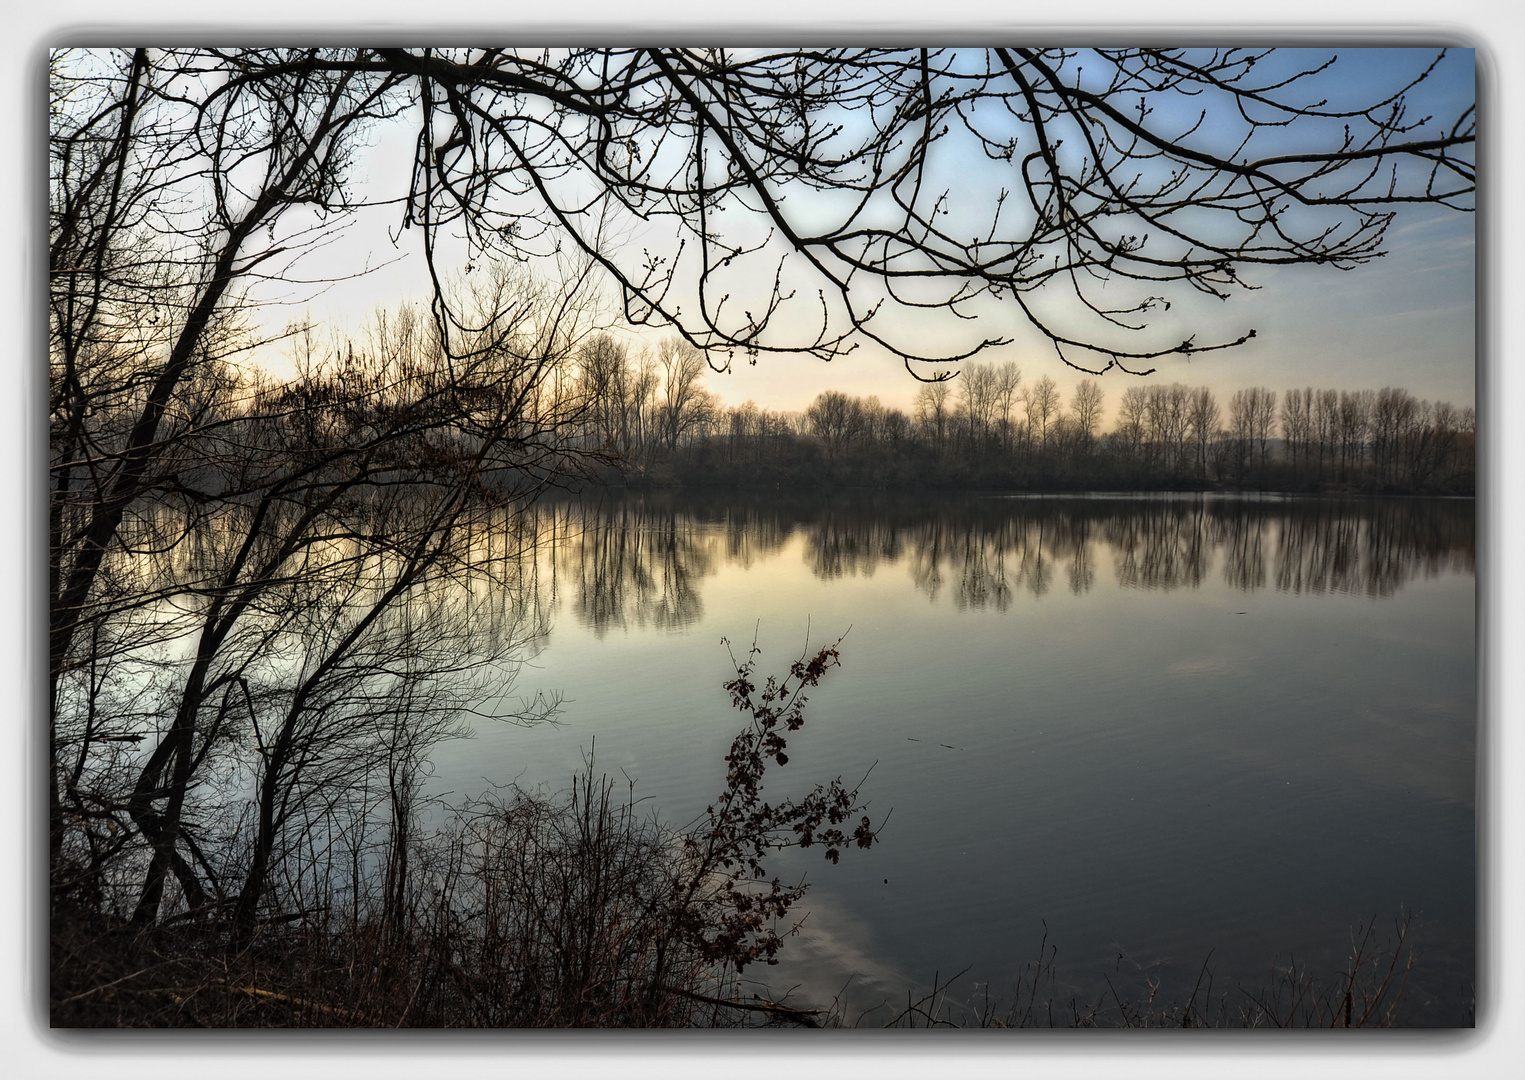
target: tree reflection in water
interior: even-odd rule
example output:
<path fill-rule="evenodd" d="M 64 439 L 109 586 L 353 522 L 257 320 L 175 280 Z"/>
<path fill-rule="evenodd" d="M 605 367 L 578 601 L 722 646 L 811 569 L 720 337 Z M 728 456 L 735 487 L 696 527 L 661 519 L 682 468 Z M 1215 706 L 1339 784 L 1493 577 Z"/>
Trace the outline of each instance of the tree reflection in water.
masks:
<path fill-rule="evenodd" d="M 1216 576 L 1235 589 L 1390 596 L 1410 581 L 1452 570 L 1472 572 L 1475 562 L 1474 506 L 1470 500 L 1409 499 L 1351 500 L 1196 496 L 1055 498 L 858 496 L 845 499 L 724 497 L 657 494 L 559 500 L 537 510 L 532 520 L 539 580 L 596 634 L 633 627 L 678 630 L 696 623 L 703 614 L 702 582 L 726 564 L 746 568 L 777 554 L 798 537 L 806 566 L 822 581 L 864 576 L 903 564 L 918 590 L 935 603 L 947 593 L 958 609 L 1009 611 L 1023 593 L 1040 600 L 1062 579 L 1076 596 L 1091 591 L 1106 566 L 1118 588 L 1151 590 L 1198 589 Z"/>
<path fill-rule="evenodd" d="M 1193 980 L 1209 948 L 1224 976 L 1254 984 L 1278 949 L 1321 949 L 1353 920 L 1413 903 L 1426 911 L 1425 987 L 1471 978 L 1471 846 L 1475 757 L 1470 598 L 1475 558 L 1474 504 L 1464 500 L 1333 500 L 1228 496 L 910 497 L 838 492 L 831 498 L 604 493 L 540 505 L 537 579 L 558 588 L 543 676 L 578 705 L 564 730 L 481 749 L 457 773 L 475 778 L 489 769 L 557 780 L 590 744 L 638 778 L 651 801 L 679 821 L 703 809 L 709 791 L 692 780 L 722 754 L 713 681 L 694 673 L 713 661 L 716 637 L 759 631 L 764 644 L 851 626 L 849 688 L 831 701 L 813 751 L 844 773 L 874 765 L 874 797 L 896 808 L 896 832 L 867 881 L 825 882 L 783 985 L 800 981 L 830 999 L 852 972 L 894 968 L 907 986 L 939 965 L 990 956 L 975 979 L 1007 978 L 1023 932 L 1060 912 L 1077 995 L 1088 996 L 1113 940 L 1150 955 L 1148 975 Z M 1276 874 L 1298 878 L 1297 887 L 1275 895 Z M 913 942 L 903 929 L 938 924 Z M 1401 603 L 1365 603 L 1408 590 Z M 1244 607 L 1265 618 L 1223 618 Z M 1321 831 L 1336 807 L 1341 828 Z"/>

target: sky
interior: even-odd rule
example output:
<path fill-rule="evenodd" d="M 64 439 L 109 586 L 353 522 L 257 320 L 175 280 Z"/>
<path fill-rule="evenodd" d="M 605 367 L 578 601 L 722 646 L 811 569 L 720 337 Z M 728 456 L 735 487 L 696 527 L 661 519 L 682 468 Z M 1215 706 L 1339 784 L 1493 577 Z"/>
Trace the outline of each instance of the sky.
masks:
<path fill-rule="evenodd" d="M 1472 406 L 1475 394 L 1474 217 L 1457 214 L 1415 214 L 1410 222 L 1397 222 L 1386 258 L 1346 272 L 1321 268 L 1281 268 L 1253 277 L 1261 291 L 1237 297 L 1206 313 L 1212 324 L 1232 330 L 1231 338 L 1253 327 L 1257 338 L 1231 350 L 1158 360 L 1156 374 L 1144 380 L 1211 386 L 1223 402 L 1238 388 L 1264 385 L 1277 391 L 1306 386 L 1352 390 L 1402 385 L 1419 398 Z M 730 405 L 751 399 L 774 408 L 802 409 L 821 391 L 833 388 L 860 395 L 876 394 L 887 404 L 906 407 L 918 388 L 895 358 L 863 350 L 831 363 L 792 357 L 763 358 L 755 367 L 735 366 L 731 374 L 711 376 L 706 384 Z M 1067 401 L 1075 383 L 1089 376 L 1063 365 L 1044 342 L 1018 342 L 983 354 L 990 362 L 1016 361 L 1027 385 L 1047 375 L 1055 380 Z M 1110 418 L 1117 400 L 1138 378 L 1114 370 L 1100 378 Z"/>
<path fill-rule="evenodd" d="M 1347 271 L 1324 267 L 1252 268 L 1246 279 L 1259 288 L 1222 302 L 1178 290 L 1172 312 L 1159 318 L 1160 329 L 1176 326 L 1199 342 L 1234 339 L 1253 327 L 1256 338 L 1231 350 L 1164 357 L 1148 380 L 1211 386 L 1224 402 L 1236 389 L 1263 385 L 1277 391 L 1306 386 L 1352 390 L 1401 385 L 1419 398 L 1471 405 L 1475 398 L 1475 215 L 1434 207 L 1405 208 L 1388 231 L 1385 257 Z M 360 326 L 375 309 L 420 300 L 428 294 L 416 230 L 399 233 L 396 203 L 364 211 L 337 239 L 301 262 L 299 271 L 316 279 L 335 278 L 324 285 L 280 286 L 266 297 L 280 301 L 261 316 L 272 327 L 305 316 L 340 328 Z M 753 401 L 766 409 L 800 411 L 828 388 L 878 398 L 887 405 L 907 409 L 919 387 L 899 360 L 871 343 L 829 363 L 809 356 L 764 353 L 753 366 L 738 355 L 729 372 L 709 374 L 706 385 L 728 406 Z M 1427 62 L 1427 50 L 1341 49 L 1339 60 L 1316 88 L 1334 99 L 1386 89 Z M 996 312 L 983 315 L 991 330 L 1015 340 L 980 354 L 979 362 L 1017 362 L 1027 385 L 1050 376 L 1067 401 L 1076 382 L 1088 376 L 1067 366 L 1020 321 Z M 412 133 L 405 124 L 374 132 L 371 146 L 359 160 L 356 176 L 368 198 L 382 200 L 400 195 L 411 163 Z M 1475 99 L 1473 50 L 1454 50 L 1417 95 L 1416 107 L 1447 118 Z M 984 216 L 991 193 L 1014 180 L 984 160 L 944 159 L 951 192 L 974 221 Z M 1110 423 L 1118 400 L 1139 378 L 1114 370 L 1100 380 L 1105 396 L 1105 423 Z M 633 347 L 655 343 L 664 331 L 627 332 Z M 642 229 L 630 243 L 661 245 L 656 226 Z M 929 319 L 926 332 L 931 341 L 939 329 Z M 346 277 L 360 267 L 374 268 L 359 277 Z"/>

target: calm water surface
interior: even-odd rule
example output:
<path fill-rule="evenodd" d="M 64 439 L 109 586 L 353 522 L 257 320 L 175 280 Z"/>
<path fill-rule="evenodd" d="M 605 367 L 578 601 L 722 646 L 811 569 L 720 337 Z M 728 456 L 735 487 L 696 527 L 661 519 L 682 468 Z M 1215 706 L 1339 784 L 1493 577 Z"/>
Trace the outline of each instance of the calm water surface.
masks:
<path fill-rule="evenodd" d="M 1008 998 L 1045 935 L 1057 947 L 1058 995 L 1146 994 L 1149 979 L 1181 1003 L 1207 960 L 1215 999 L 1227 993 L 1231 1011 L 1291 956 L 1320 973 L 1343 965 L 1354 924 L 1415 914 L 1416 1001 L 1433 1000 L 1418 1022 L 1467 1022 L 1474 976 L 1476 759 L 1474 509 L 1470 501 L 1097 496 L 1082 498 L 589 499 L 543 504 L 535 522 L 538 599 L 550 628 L 517 689 L 565 692 L 562 724 L 531 729 L 479 725 L 476 738 L 437 754 L 440 789 L 469 794 L 506 781 L 562 787 L 592 747 L 600 770 L 626 774 L 668 822 L 687 823 L 721 790 L 725 749 L 740 723 L 720 685 L 732 673 L 726 648 L 762 647 L 761 672 L 780 671 L 805 648 L 843 635 L 842 664 L 816 691 L 780 787 L 862 776 L 882 843 L 833 865 L 800 852 L 778 863 L 784 875 L 809 874 L 808 917 L 780 966 L 759 972 L 772 991 L 823 1004 L 844 990 L 851 1009 L 866 1009 L 968 968 L 953 989 L 959 999 Z"/>

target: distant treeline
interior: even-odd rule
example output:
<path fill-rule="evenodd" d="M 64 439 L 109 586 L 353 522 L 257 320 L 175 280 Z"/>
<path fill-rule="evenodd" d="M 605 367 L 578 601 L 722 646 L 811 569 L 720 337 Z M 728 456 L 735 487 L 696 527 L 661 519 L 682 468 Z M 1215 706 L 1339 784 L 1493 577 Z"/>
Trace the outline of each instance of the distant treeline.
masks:
<path fill-rule="evenodd" d="M 1252 388 L 1237 391 L 1224 403 L 1208 387 L 1135 383 L 1123 391 L 1111 431 L 1100 430 L 1105 394 L 1096 380 L 1082 379 L 1067 402 L 1050 376 L 1026 384 L 1016 363 L 967 365 L 955 379 L 922 385 L 909 414 L 872 398 L 825 391 L 802 413 L 768 411 L 750 403 L 728 409 L 700 386 L 700 354 L 671 348 L 642 365 L 610 338 L 597 338 L 583 351 L 583 380 L 594 407 L 587 438 L 617 462 L 605 478 L 637 486 L 819 487 L 828 486 L 985 488 L 1027 490 L 1200 489 L 1472 494 L 1474 486 L 1475 409 L 1417 399 L 1403 388 L 1354 391 Z"/>

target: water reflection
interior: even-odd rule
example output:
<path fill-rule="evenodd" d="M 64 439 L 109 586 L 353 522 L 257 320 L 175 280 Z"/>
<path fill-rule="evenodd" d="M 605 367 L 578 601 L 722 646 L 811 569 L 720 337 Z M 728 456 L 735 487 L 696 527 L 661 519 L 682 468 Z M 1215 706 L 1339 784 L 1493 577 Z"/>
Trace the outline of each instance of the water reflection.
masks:
<path fill-rule="evenodd" d="M 1078 996 L 1095 1000 L 1122 949 L 1189 992 L 1208 954 L 1223 986 L 1259 987 L 1278 952 L 1325 956 L 1359 919 L 1417 909 L 1424 915 L 1423 996 L 1448 1002 L 1473 974 L 1475 717 L 1473 624 L 1474 506 L 1469 501 L 1158 497 L 1020 498 L 716 497 L 650 495 L 545 501 L 525 524 L 525 559 L 555 628 L 534 673 L 535 685 L 568 691 L 567 724 L 529 737 L 489 730 L 439 774 L 443 791 L 514 777 L 554 784 L 576 769 L 590 747 L 631 776 L 667 819 L 684 822 L 703 810 L 732 728 L 718 684 L 728 672 L 717 639 L 759 624 L 769 656 L 787 656 L 801 630 L 828 635 L 853 626 L 847 670 L 822 701 L 807 767 L 860 775 L 872 765 L 874 798 L 894 811 L 895 829 L 862 872 L 820 873 L 816 857 L 781 864 L 816 881 L 807 930 L 777 978 L 823 989 L 825 1003 L 852 979 L 867 1007 L 933 973 L 977 965 L 970 976 L 1008 994 L 1019 965 L 1050 926 Z M 1395 603 L 1352 603 L 1343 597 L 1389 597 L 1409 590 Z M 1249 604 L 1250 594 L 1298 601 Z"/>
<path fill-rule="evenodd" d="M 1057 585 L 1077 595 L 1091 591 L 1107 568 L 1119 588 L 1151 590 L 1197 589 L 1217 578 L 1236 590 L 1391 595 L 1414 579 L 1475 570 L 1474 504 L 1460 500 L 1337 500 L 1217 497 L 957 498 L 860 497 L 708 498 L 658 494 L 555 501 L 540 505 L 529 522 L 540 582 L 548 584 L 579 621 L 599 634 L 633 627 L 680 631 L 703 616 L 702 581 L 728 564 L 747 569 L 798 542 L 804 564 L 820 580 L 869 575 L 902 565 L 919 591 L 935 603 L 946 600 L 961 610 L 1009 611 L 1024 596 L 1039 601 Z"/>
<path fill-rule="evenodd" d="M 704 612 L 697 582 L 713 573 L 721 558 L 715 536 L 691 515 L 626 499 L 601 502 L 545 502 L 529 518 L 537 536 L 533 555 L 541 568 L 538 577 L 558 599 L 565 599 L 574 616 L 601 636 L 611 629 L 679 630 L 698 621 Z"/>

